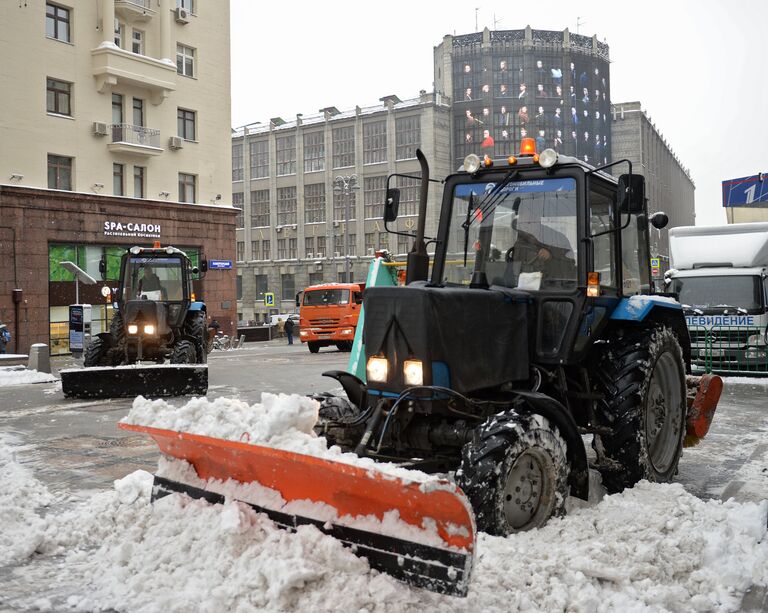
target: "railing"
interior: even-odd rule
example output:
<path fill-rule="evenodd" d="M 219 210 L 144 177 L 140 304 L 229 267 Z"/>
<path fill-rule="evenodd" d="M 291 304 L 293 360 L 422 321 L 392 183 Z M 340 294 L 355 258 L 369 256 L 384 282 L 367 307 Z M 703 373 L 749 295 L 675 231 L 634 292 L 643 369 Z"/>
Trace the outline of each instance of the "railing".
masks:
<path fill-rule="evenodd" d="M 718 326 L 710 328 L 689 328 L 692 354 L 692 366 L 698 370 L 703 370 L 708 373 L 727 374 L 757 374 L 768 375 L 768 347 L 765 343 L 765 331 L 760 328 L 741 326 Z"/>
<path fill-rule="evenodd" d="M 142 9 L 150 10 L 151 0 L 118 0 L 120 4 L 127 4 L 134 5 Z"/>
<path fill-rule="evenodd" d="M 122 143 L 159 148 L 160 148 L 160 130 L 129 124 L 111 124 L 112 144 Z"/>

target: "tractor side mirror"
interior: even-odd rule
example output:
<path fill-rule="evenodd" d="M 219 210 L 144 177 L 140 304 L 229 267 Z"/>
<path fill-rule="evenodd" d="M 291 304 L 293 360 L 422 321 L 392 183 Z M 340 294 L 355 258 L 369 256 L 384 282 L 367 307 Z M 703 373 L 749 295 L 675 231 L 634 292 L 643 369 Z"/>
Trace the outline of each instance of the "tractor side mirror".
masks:
<path fill-rule="evenodd" d="M 617 189 L 618 195 L 619 209 L 622 214 L 640 214 L 643 212 L 645 203 L 645 181 L 643 176 L 638 174 L 624 174 L 620 176 Z"/>
<path fill-rule="evenodd" d="M 295 305 L 296 307 L 300 307 L 301 305 L 301 299 L 303 292 L 304 291 L 300 291 L 299 293 L 298 291 L 295 297 Z"/>
<path fill-rule="evenodd" d="M 363 296 L 362 292 L 354 292 L 354 300 L 355 304 L 362 304 L 363 300 Z"/>
<path fill-rule="evenodd" d="M 384 222 L 392 222 L 396 220 L 398 216 L 399 203 L 400 197 L 400 190 L 397 188 L 389 188 L 386 193 L 386 197 L 384 207 Z"/>
<path fill-rule="evenodd" d="M 195 266 L 194 268 L 193 266 L 191 270 L 192 274 L 198 274 L 200 272 L 198 267 Z"/>
<path fill-rule="evenodd" d="M 106 279 L 107 266 L 106 263 L 105 257 L 103 254 L 100 260 L 98 267 L 102 280 Z"/>
<path fill-rule="evenodd" d="M 655 228 L 660 230 L 667 226 L 669 222 L 668 216 L 663 212 L 655 212 L 650 218 L 650 222 L 653 226 Z"/>

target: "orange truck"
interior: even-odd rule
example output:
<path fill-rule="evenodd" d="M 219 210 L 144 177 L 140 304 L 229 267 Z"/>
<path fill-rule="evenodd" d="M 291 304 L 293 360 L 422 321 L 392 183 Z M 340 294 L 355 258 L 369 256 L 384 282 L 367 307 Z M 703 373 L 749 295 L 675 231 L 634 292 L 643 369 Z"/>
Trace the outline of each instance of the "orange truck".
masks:
<path fill-rule="evenodd" d="M 341 351 L 351 351 L 362 303 L 364 283 L 327 283 L 307 287 L 297 298 L 297 306 L 300 306 L 300 341 L 306 343 L 311 353 L 317 353 L 321 347 L 334 345 Z"/>

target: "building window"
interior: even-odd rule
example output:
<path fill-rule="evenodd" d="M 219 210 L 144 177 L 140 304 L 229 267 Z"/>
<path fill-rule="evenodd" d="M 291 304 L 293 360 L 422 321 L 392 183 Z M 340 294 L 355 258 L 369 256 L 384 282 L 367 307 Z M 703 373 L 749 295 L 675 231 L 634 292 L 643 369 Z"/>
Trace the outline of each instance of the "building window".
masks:
<path fill-rule="evenodd" d="M 48 189 L 72 190 L 72 174 L 73 158 L 54 155 L 48 155 Z"/>
<path fill-rule="evenodd" d="M 290 225 L 295 225 L 297 222 L 297 213 L 296 190 L 295 185 L 277 189 L 277 226 Z"/>
<path fill-rule="evenodd" d="M 287 239 L 277 239 L 277 259 L 282 260 L 287 259 Z"/>
<path fill-rule="evenodd" d="M 176 6 L 185 9 L 189 12 L 193 14 L 195 5 L 194 0 L 176 0 Z"/>
<path fill-rule="evenodd" d="M 194 203 L 196 202 L 196 175 L 183 173 L 179 173 L 179 202 Z"/>
<path fill-rule="evenodd" d="M 240 144 L 233 145 L 232 150 L 232 181 L 242 181 L 244 177 L 243 158 L 243 146 L 241 142 Z"/>
<path fill-rule="evenodd" d="M 386 192 L 386 176 L 380 176 L 378 177 L 364 177 L 364 217 L 367 219 L 379 219 L 383 217 L 383 211 Z"/>
<path fill-rule="evenodd" d="M 288 238 L 288 259 L 298 259 L 297 246 L 297 238 Z"/>
<path fill-rule="evenodd" d="M 71 42 L 70 30 L 71 24 L 71 17 L 70 10 L 47 2 L 46 7 L 46 37 L 66 42 Z"/>
<path fill-rule="evenodd" d="M 181 44 L 177 44 L 177 74 L 189 77 L 195 77 L 195 49 Z"/>
<path fill-rule="evenodd" d="M 144 55 L 144 32 L 140 30 L 133 29 L 132 32 L 132 49 L 131 49 L 134 54 Z"/>
<path fill-rule="evenodd" d="M 389 249 L 389 232 L 379 232 L 379 236 L 378 247 L 380 249 Z"/>
<path fill-rule="evenodd" d="M 317 236 L 317 250 L 315 255 L 319 258 L 324 256 L 327 252 L 326 251 L 326 236 Z"/>
<path fill-rule="evenodd" d="M 178 107 L 177 118 L 178 136 L 185 140 L 192 141 L 196 140 L 196 112 Z"/>
<path fill-rule="evenodd" d="M 345 233 L 338 228 L 334 237 L 334 252 L 340 254 L 340 256 L 344 256 Z M 352 256 L 356 255 L 356 234 L 350 232 L 348 240 L 348 251 L 347 255 Z"/>
<path fill-rule="evenodd" d="M 134 198 L 146 198 L 145 187 L 145 167 L 134 166 Z"/>
<path fill-rule="evenodd" d="M 324 132 L 313 132 L 311 133 L 305 133 L 303 137 L 304 141 L 304 172 L 324 171 L 325 152 L 324 141 Z"/>
<path fill-rule="evenodd" d="M 376 233 L 365 233 L 364 240 L 365 238 L 365 255 L 373 255 L 376 249 L 375 238 L 376 240 Z"/>
<path fill-rule="evenodd" d="M 237 300 L 242 300 L 243 295 L 242 280 L 242 276 L 238 274 L 236 277 L 236 296 Z"/>
<path fill-rule="evenodd" d="M 305 237 L 305 258 L 314 257 L 315 252 L 314 249 L 314 241 L 315 243 L 314 237 Z"/>
<path fill-rule="evenodd" d="M 239 262 L 243 262 L 244 260 L 245 243 L 242 241 L 236 241 L 236 260 Z"/>
<path fill-rule="evenodd" d="M 122 49 L 123 47 L 125 28 L 124 24 L 120 22 L 116 19 L 114 23 L 114 42 L 116 46 Z"/>
<path fill-rule="evenodd" d="M 309 273 L 309 286 L 323 284 L 324 280 L 323 272 L 315 272 L 313 273 Z"/>
<path fill-rule="evenodd" d="M 416 115 L 396 119 L 396 160 L 416 158 L 416 149 L 420 147 L 420 116 Z"/>
<path fill-rule="evenodd" d="M 264 299 L 264 295 L 268 292 L 268 275 L 259 275 L 255 275 L 256 299 L 263 304 Z"/>
<path fill-rule="evenodd" d="M 421 184 L 420 179 L 408 177 L 398 177 L 399 181 L 398 186 L 400 190 L 400 197 L 399 214 L 402 216 L 418 214 L 418 204 Z"/>
<path fill-rule="evenodd" d="M 124 188 L 124 164 L 113 163 L 113 194 L 117 196 L 121 196 L 125 195 Z"/>
<path fill-rule="evenodd" d="M 334 128 L 332 132 L 333 152 L 333 168 L 351 167 L 355 165 L 354 126 Z"/>
<path fill-rule="evenodd" d="M 281 299 L 286 301 L 295 299 L 295 275 L 291 274 L 282 274 L 281 277 Z"/>
<path fill-rule="evenodd" d="M 397 235 L 397 255 L 404 255 L 408 253 L 410 247 L 409 244 L 409 237 L 407 236 Z"/>
<path fill-rule="evenodd" d="M 262 240 L 262 255 L 261 260 L 270 260 L 272 256 L 271 255 L 271 240 Z"/>
<path fill-rule="evenodd" d="M 250 142 L 250 162 L 251 178 L 264 178 L 269 177 L 269 142 L 265 140 Z"/>
<path fill-rule="evenodd" d="M 72 116 L 71 106 L 72 84 L 67 82 L 49 78 L 47 78 L 47 112 L 56 114 Z"/>
<path fill-rule="evenodd" d="M 144 126 L 144 101 L 141 99 L 133 98 L 132 106 L 133 112 L 133 126 Z"/>
<path fill-rule="evenodd" d="M 112 124 L 117 125 L 123 124 L 124 120 L 123 115 L 123 96 L 120 94 L 112 93 Z"/>
<path fill-rule="evenodd" d="M 268 227 L 270 224 L 270 214 L 269 205 L 270 203 L 269 190 L 256 190 L 251 192 L 251 227 Z"/>
<path fill-rule="evenodd" d="M 333 194 L 333 205 L 334 221 L 344 221 L 346 218 L 347 199 L 349 199 L 348 204 L 350 216 L 350 220 L 356 219 L 355 211 L 356 205 L 356 194 L 353 190 L 349 195 L 335 192 Z"/>
<path fill-rule="evenodd" d="M 276 172 L 277 176 L 281 176 L 295 174 L 296 170 L 296 140 L 294 135 L 276 138 L 276 147 L 277 161 Z"/>
<path fill-rule="evenodd" d="M 304 196 L 305 223 L 311 223 L 326 222 L 325 184 L 319 183 L 317 184 L 305 185 Z"/>
<path fill-rule="evenodd" d="M 386 121 L 378 121 L 363 124 L 363 144 L 364 164 L 371 164 L 387 162 L 387 144 Z"/>
<path fill-rule="evenodd" d="M 243 211 L 244 205 L 244 195 L 241 191 L 237 193 L 233 193 L 232 198 L 232 204 L 238 211 L 236 217 L 236 228 L 239 229 L 244 228 L 244 215 Z"/>

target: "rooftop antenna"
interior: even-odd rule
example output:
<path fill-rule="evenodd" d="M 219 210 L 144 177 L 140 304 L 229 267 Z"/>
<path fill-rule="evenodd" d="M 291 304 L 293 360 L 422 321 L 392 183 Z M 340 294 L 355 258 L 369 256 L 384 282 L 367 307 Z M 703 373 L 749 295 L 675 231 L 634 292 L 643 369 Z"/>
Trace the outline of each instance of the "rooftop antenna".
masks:
<path fill-rule="evenodd" d="M 585 21 L 581 21 L 579 16 L 577 16 L 576 29 L 576 33 L 579 34 L 579 30 L 580 26 L 585 24 L 586 23 Z"/>
<path fill-rule="evenodd" d="M 475 9 L 475 32 L 479 31 L 478 30 L 478 13 L 479 9 L 477 6 Z"/>
<path fill-rule="evenodd" d="M 493 18 L 494 30 L 498 29 L 497 28 L 497 25 L 501 23 L 502 21 L 502 19 L 496 19 L 496 16 L 494 12 Z"/>

